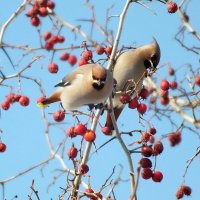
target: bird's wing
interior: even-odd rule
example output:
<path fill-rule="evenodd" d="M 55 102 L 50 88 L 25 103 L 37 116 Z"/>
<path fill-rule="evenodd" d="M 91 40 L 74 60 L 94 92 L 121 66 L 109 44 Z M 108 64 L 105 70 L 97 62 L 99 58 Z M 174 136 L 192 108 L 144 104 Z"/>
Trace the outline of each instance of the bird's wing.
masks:
<path fill-rule="evenodd" d="M 85 74 L 88 74 L 90 71 L 91 68 L 92 70 L 93 64 L 88 64 L 86 65 L 85 65 L 81 67 L 77 68 L 72 72 L 68 75 L 63 78 L 59 83 L 54 86 L 57 87 L 65 87 L 71 85 L 72 82 L 76 79 L 81 77 Z"/>

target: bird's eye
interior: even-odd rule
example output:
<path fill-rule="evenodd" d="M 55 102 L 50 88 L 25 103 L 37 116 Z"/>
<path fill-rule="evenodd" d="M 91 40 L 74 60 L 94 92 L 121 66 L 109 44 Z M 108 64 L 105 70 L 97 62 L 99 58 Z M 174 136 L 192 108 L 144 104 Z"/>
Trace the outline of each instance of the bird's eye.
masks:
<path fill-rule="evenodd" d="M 145 60 L 144 63 L 145 68 L 147 69 L 151 67 L 152 67 L 151 64 L 152 63 L 148 60 Z"/>
<path fill-rule="evenodd" d="M 153 64 L 154 67 L 156 67 L 157 63 L 157 55 L 155 53 L 151 58 L 151 60 Z"/>

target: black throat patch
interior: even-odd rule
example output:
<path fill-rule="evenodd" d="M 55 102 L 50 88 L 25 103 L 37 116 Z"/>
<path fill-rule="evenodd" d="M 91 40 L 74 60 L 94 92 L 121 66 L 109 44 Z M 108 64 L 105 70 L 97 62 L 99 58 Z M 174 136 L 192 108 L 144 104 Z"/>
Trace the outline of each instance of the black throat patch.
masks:
<path fill-rule="evenodd" d="M 99 90 L 103 89 L 104 85 L 103 83 L 99 85 L 96 83 L 91 84 L 93 85 L 94 89 Z"/>

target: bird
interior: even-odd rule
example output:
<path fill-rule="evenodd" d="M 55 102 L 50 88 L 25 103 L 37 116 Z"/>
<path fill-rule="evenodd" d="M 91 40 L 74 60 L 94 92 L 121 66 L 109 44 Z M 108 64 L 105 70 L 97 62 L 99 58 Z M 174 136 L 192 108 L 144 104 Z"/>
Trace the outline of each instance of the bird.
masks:
<path fill-rule="evenodd" d="M 45 107 L 49 104 L 56 102 L 61 101 L 61 104 L 65 111 L 74 111 L 85 105 L 92 106 L 103 103 L 112 93 L 113 89 L 113 77 L 110 71 L 99 64 L 86 64 L 76 69 L 62 79 L 59 83 L 54 86 L 59 88 L 49 97 L 39 102 L 39 106 Z"/>
<path fill-rule="evenodd" d="M 125 105 L 120 102 L 120 93 L 122 93 L 126 91 L 130 91 L 129 93 L 132 98 L 133 98 L 138 95 L 141 90 L 143 86 L 143 82 L 147 69 L 155 69 L 157 66 L 160 60 L 161 53 L 160 52 L 160 48 L 156 40 L 154 38 L 152 43 L 141 46 L 135 49 L 129 50 L 124 52 L 120 54 L 116 57 L 115 62 L 113 66 L 113 78 L 116 80 L 117 84 L 115 90 L 115 94 L 114 94 L 112 99 L 113 103 L 113 109 L 116 121 L 119 117 L 125 106 Z M 110 130 L 114 130 L 113 124 L 111 118 L 109 108 L 107 111 L 106 125 L 104 126 L 109 127 Z"/>

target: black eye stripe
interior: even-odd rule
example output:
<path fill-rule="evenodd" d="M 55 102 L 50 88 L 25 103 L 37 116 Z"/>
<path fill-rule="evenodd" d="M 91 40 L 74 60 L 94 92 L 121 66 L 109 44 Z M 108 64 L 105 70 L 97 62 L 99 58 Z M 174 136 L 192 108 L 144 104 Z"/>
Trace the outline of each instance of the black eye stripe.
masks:
<path fill-rule="evenodd" d="M 151 67 L 151 62 L 149 60 L 145 60 L 144 63 L 145 68 L 147 69 Z"/>

